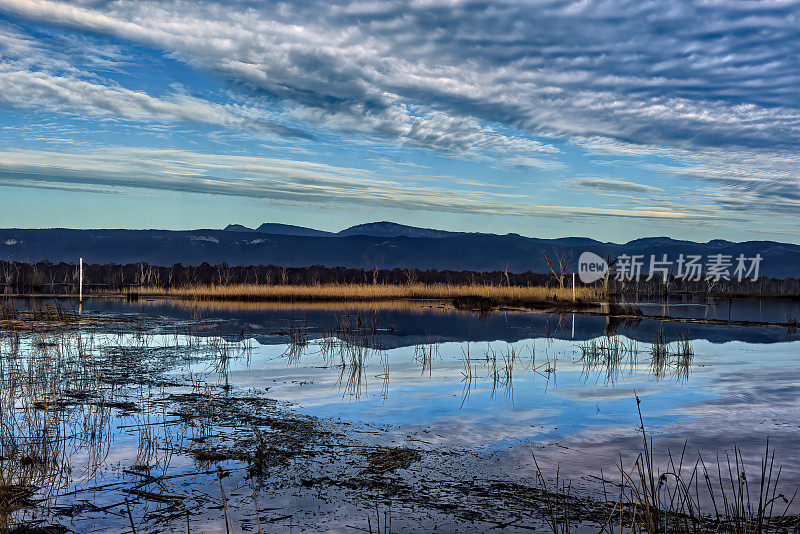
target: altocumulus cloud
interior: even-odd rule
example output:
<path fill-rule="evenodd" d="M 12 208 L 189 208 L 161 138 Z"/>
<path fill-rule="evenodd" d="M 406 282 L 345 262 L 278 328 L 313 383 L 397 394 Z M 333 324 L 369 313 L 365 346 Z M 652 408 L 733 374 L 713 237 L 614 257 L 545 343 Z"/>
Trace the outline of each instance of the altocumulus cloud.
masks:
<path fill-rule="evenodd" d="M 795 59 L 800 45 L 799 2 L 711 2 L 608 0 L 582 2 L 551 0 L 531 3 L 474 1 L 431 2 L 382 0 L 332 3 L 319 0 L 273 3 L 177 1 L 60 3 L 46 0 L 0 0 L 0 10 L 12 16 L 104 35 L 157 48 L 190 65 L 221 77 L 243 95 L 282 103 L 281 119 L 474 157 L 488 157 L 540 169 L 557 169 L 563 141 L 583 148 L 637 155 L 657 154 L 685 161 L 673 171 L 717 186 L 720 194 L 710 198 L 725 210 L 747 205 L 768 210 L 771 203 L 781 202 L 781 209 L 794 213 L 800 177 L 795 164 L 800 135 L 800 66 Z M 122 88 L 83 79 L 79 74 L 40 73 L 9 62 L 1 73 L 13 98 L 14 88 L 31 89 L 42 104 L 117 114 L 131 119 L 158 116 L 166 120 L 196 119 L 226 126 L 281 130 L 278 119 L 259 122 L 252 113 L 208 102 L 184 101 L 179 94 L 157 99 Z M 593 188 L 622 188 L 619 184 L 595 182 Z M 742 192 L 737 202 L 726 201 L 729 191 Z M 628 192 L 647 193 L 633 183 Z"/>
<path fill-rule="evenodd" d="M 104 82 L 91 73 L 77 68 L 69 62 L 69 58 L 9 28 L 0 28 L 0 106 L 66 112 L 89 117 L 110 117 L 139 122 L 176 123 L 200 123 L 219 127 L 250 130 L 286 136 L 306 136 L 276 122 L 259 110 L 245 106 L 223 105 L 176 92 L 163 98 L 156 98 L 142 91 L 134 91 L 113 83 Z M 108 64 L 113 64 L 113 60 L 106 59 Z M 92 63 L 98 63 L 96 55 Z"/>
<path fill-rule="evenodd" d="M 575 135 L 600 134 L 646 143 L 661 142 L 710 146 L 733 143 L 750 146 L 787 144 L 786 132 L 798 133 L 797 92 L 800 70 L 791 58 L 800 43 L 797 30 L 798 5 L 793 2 L 690 3 L 681 1 L 647 2 L 613 0 L 594 2 L 405 2 L 389 1 L 332 3 L 320 1 L 252 5 L 206 2 L 111 2 L 82 7 L 43 0 L 2 0 L 0 6 L 9 13 L 158 46 L 186 60 L 273 95 L 325 112 L 325 118 L 348 125 L 349 117 L 372 118 L 364 127 L 381 131 L 381 117 L 395 123 L 399 116 L 424 116 L 432 110 L 506 124 L 532 132 Z M 408 111 L 411 104 L 422 106 L 416 115 Z"/>

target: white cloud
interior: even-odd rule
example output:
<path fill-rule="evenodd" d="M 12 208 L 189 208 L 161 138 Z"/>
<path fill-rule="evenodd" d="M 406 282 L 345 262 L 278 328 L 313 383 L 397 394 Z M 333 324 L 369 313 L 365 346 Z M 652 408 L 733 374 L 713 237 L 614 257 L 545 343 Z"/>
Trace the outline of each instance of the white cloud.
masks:
<path fill-rule="evenodd" d="M 596 151 L 631 157 L 675 158 L 673 172 L 717 186 L 716 193 L 706 197 L 728 210 L 768 209 L 772 202 L 784 213 L 796 212 L 799 186 L 796 155 L 800 144 L 800 68 L 794 60 L 800 41 L 797 31 L 800 7 L 796 2 L 706 2 L 614 0 L 579 2 L 552 0 L 529 4 L 474 1 L 434 3 L 385 0 L 330 3 L 319 0 L 254 5 L 164 0 L 71 4 L 42 0 L 0 0 L 0 9 L 10 15 L 100 34 L 161 49 L 171 56 L 222 78 L 242 94 L 271 97 L 285 106 L 285 118 L 324 128 L 355 133 L 474 158 L 494 157 L 510 165 L 557 171 L 563 156 L 556 147 L 562 139 Z M 65 74 L 39 80 L 40 72 L 6 72 L 11 101 L 17 106 L 28 89 L 44 104 L 141 120 L 195 120 L 237 128 L 254 128 L 260 123 L 255 111 L 183 99 L 179 94 L 158 98 Z M 7 37 L 5 47 L 19 51 L 32 43 Z"/>
<path fill-rule="evenodd" d="M 179 90 L 159 99 L 142 91 L 135 91 L 102 79 L 92 72 L 82 69 L 69 61 L 75 57 L 64 50 L 35 40 L 9 26 L 0 26 L 0 105 L 8 107 L 64 112 L 80 116 L 113 118 L 140 122 L 209 124 L 217 127 L 286 134 L 293 134 L 291 130 L 278 124 L 264 111 L 245 106 L 230 104 L 223 105 L 191 96 Z M 114 46 L 79 42 L 71 44 L 81 55 L 83 61 L 94 66 L 110 67 L 125 56 Z"/>
<path fill-rule="evenodd" d="M 595 177 L 583 178 L 572 181 L 573 184 L 578 187 L 613 192 L 623 192 L 647 193 L 664 192 L 660 188 L 638 183 L 607 178 Z"/>
<path fill-rule="evenodd" d="M 512 151 L 547 149 L 547 143 L 520 142 L 511 136 L 486 131 L 480 122 L 499 123 L 537 135 L 598 135 L 644 142 L 699 146 L 736 145 L 764 145 L 799 131 L 796 88 L 800 72 L 787 56 L 796 44 L 796 5 L 766 6 L 743 13 L 727 6 L 692 6 L 675 0 L 656 3 L 610 0 L 580 4 L 557 1 L 530 5 L 471 2 L 435 7 L 427 3 L 373 2 L 367 10 L 363 3 L 294 2 L 246 9 L 208 2 L 188 4 L 169 1 L 102 4 L 93 9 L 43 0 L 1 0 L 0 7 L 10 13 L 75 28 L 109 34 L 158 47 L 190 63 L 296 104 L 297 115 L 331 126 L 383 135 L 438 148 L 511 144 Z M 735 30 L 743 31 L 742 36 L 715 37 Z M 466 132 L 479 138 L 453 140 Z M 770 28 L 770 35 L 745 34 Z"/>
<path fill-rule="evenodd" d="M 17 68 L 12 62 L 2 62 L 0 66 L 0 105 L 13 107 L 65 111 L 79 115 L 104 116 L 142 122 L 189 122 L 209 124 L 220 127 L 283 132 L 287 130 L 265 117 L 259 117 L 255 110 L 220 105 L 182 94 L 173 94 L 164 99 L 155 98 L 141 91 L 133 91 L 122 87 L 93 83 L 70 76 L 57 76 L 42 72 L 36 72 Z"/>
<path fill-rule="evenodd" d="M 179 150 L 137 149 L 107 147 L 78 154 L 27 150 L 0 151 L 0 185 L 53 188 L 97 187 L 106 190 L 130 188 L 238 196 L 299 205 L 341 205 L 375 206 L 426 211 L 556 218 L 573 220 L 598 217 L 671 220 L 679 223 L 711 220 L 711 213 L 687 208 L 682 211 L 642 207 L 635 209 L 600 208 L 587 206 L 556 206 L 535 204 L 518 195 L 505 193 L 456 191 L 443 182 L 441 187 L 414 186 L 378 177 L 370 171 L 287 159 L 201 153 Z"/>

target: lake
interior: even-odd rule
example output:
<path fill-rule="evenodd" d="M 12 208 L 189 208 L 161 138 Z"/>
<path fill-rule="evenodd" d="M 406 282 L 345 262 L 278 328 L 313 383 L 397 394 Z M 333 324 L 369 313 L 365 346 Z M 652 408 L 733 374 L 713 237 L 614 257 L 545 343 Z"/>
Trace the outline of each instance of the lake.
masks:
<path fill-rule="evenodd" d="M 108 408 L 101 418 L 105 434 L 102 455 L 86 453 L 86 441 L 66 442 L 72 476 L 48 496 L 63 513 L 25 510 L 12 517 L 38 518 L 76 530 L 129 529 L 133 520 L 143 532 L 190 521 L 206 530 L 225 531 L 224 517 L 254 531 L 262 520 L 280 529 L 345 531 L 375 529 L 377 520 L 391 520 L 394 530 L 482 531 L 492 522 L 456 497 L 472 498 L 461 486 L 466 479 L 532 485 L 539 465 L 546 478 L 570 479 L 577 493 L 590 496 L 600 491 L 599 477 L 619 478 L 618 462 L 629 463 L 642 450 L 639 407 L 658 462 L 683 452 L 689 466 L 701 455 L 707 461 L 737 457 L 736 445 L 751 476 L 758 475 L 767 437 L 781 467 L 780 486 L 789 497 L 800 484 L 800 338 L 790 327 L 765 325 L 709 324 L 646 318 L 614 320 L 604 316 L 513 311 L 476 314 L 435 302 L 397 302 L 349 304 L 192 303 L 164 300 L 89 299 L 80 308 L 81 317 L 97 321 L 70 334 L 69 343 L 91 344 L 102 369 L 93 374 Z M 648 315 L 682 318 L 783 323 L 800 314 L 798 301 L 776 300 L 672 298 L 669 302 L 630 301 Z M 282 453 L 259 478 L 244 468 L 246 451 L 260 450 L 254 434 L 245 440 L 237 435 L 241 427 L 255 428 L 267 412 L 291 418 L 292 434 L 264 449 Z M 21 331 L 17 354 L 44 352 L 47 346 L 37 331 Z M 196 452 L 211 443 L 234 451 L 215 460 Z M 214 417 L 193 414 L 204 395 L 217 405 Z M 505 498 L 494 512 L 519 517 L 519 502 Z M 386 450 L 388 480 L 373 456 L 352 451 Z M 504 529 L 547 528 L 530 517 Z M 381 479 L 362 487 L 330 480 Z M 229 470 L 219 481 L 214 473 L 219 464 Z M 9 338 L 4 340 L 2 358 L 9 358 Z M 73 302 L 61 302 L 62 308 L 78 311 Z M 18 300 L 17 308 L 42 307 Z M 126 492 L 134 480 L 144 489 Z M 390 449 L 410 452 L 395 459 Z M 297 458 L 286 451 L 306 451 Z M 398 487 L 387 491 L 386 479 Z"/>

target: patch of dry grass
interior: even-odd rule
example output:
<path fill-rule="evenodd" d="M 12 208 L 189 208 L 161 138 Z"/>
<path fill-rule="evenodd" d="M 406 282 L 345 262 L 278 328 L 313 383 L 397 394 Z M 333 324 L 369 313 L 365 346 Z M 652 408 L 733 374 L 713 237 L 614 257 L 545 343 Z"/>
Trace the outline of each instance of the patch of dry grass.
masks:
<path fill-rule="evenodd" d="M 184 299 L 200 300 L 325 301 L 374 301 L 400 299 L 448 300 L 460 298 L 487 299 L 497 303 L 544 303 L 572 301 L 572 289 L 537 287 L 441 284 L 374 285 L 370 284 L 281 285 L 239 284 L 231 285 L 195 286 L 166 289 L 155 287 L 141 288 L 138 292 L 139 296 L 165 296 Z M 599 298 L 596 288 L 578 287 L 576 291 L 576 300 L 584 302 Z"/>

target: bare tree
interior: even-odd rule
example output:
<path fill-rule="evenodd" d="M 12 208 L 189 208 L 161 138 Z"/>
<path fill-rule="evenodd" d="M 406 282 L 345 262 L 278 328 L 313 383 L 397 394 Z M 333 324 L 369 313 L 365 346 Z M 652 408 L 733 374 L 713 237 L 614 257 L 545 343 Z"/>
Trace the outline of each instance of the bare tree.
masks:
<path fill-rule="evenodd" d="M 231 271 L 227 263 L 222 263 L 216 267 L 218 283 L 221 285 L 229 285 L 231 281 L 232 276 Z"/>
<path fill-rule="evenodd" d="M 551 276 L 558 284 L 562 290 L 564 287 L 566 278 L 572 265 L 572 252 L 569 250 L 559 250 L 553 247 L 552 257 L 543 251 L 542 256 L 547 266 Z"/>
<path fill-rule="evenodd" d="M 603 284 L 603 294 L 607 296 L 608 294 L 608 286 L 611 275 L 612 270 L 612 266 L 617 262 L 618 258 L 611 259 L 611 255 L 607 255 L 606 259 L 607 267 L 606 271 L 604 275 Z"/>
<path fill-rule="evenodd" d="M 145 284 L 145 270 L 144 263 L 139 262 L 141 263 L 138 263 L 139 271 L 138 276 L 137 285 L 142 286 L 146 285 Z"/>
<path fill-rule="evenodd" d="M 379 272 L 382 266 L 382 260 L 381 256 L 376 256 L 374 260 L 370 260 L 369 258 L 365 257 L 365 261 L 366 260 L 371 270 L 372 274 L 372 281 L 373 285 L 377 285 L 378 277 Z"/>
<path fill-rule="evenodd" d="M 706 294 L 711 294 L 715 287 L 719 281 L 719 278 L 710 277 L 706 277 L 705 282 L 706 290 Z"/>

